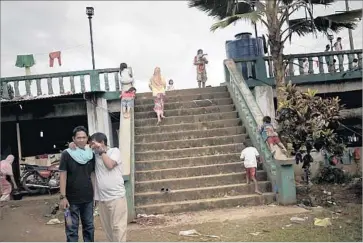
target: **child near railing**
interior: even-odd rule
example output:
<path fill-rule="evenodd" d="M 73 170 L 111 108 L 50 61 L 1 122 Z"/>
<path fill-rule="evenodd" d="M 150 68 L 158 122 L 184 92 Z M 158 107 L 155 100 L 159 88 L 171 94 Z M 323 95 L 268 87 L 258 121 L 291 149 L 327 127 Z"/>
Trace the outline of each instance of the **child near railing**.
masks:
<path fill-rule="evenodd" d="M 122 91 L 121 97 L 121 101 L 122 111 L 124 118 L 126 119 L 130 118 L 130 111 L 134 106 L 134 102 L 136 91 L 137 90 L 133 87 L 132 87 L 127 91 Z"/>
<path fill-rule="evenodd" d="M 136 90 L 134 87 L 134 80 L 132 72 L 132 68 L 128 67 L 126 63 L 121 63 L 120 66 L 120 75 L 121 89 L 122 91 L 120 96 L 121 100 L 121 104 L 123 116 L 127 120 L 130 116 L 130 111 L 134 106 L 134 100 L 136 92 Z"/>
<path fill-rule="evenodd" d="M 267 116 L 264 117 L 263 118 L 263 124 L 260 129 L 260 132 L 265 142 L 267 142 L 268 145 L 273 155 L 275 154 L 275 145 L 278 145 L 286 155 L 287 151 L 285 147 L 280 140 L 278 135 L 273 126 L 271 122 L 271 117 Z"/>

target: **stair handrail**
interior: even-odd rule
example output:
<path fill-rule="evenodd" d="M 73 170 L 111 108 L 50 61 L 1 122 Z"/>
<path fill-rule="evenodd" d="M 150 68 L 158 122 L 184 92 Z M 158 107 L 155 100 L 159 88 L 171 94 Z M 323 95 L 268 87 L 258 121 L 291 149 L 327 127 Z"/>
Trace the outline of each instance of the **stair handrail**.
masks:
<path fill-rule="evenodd" d="M 225 72 L 227 87 L 238 112 L 244 124 L 246 124 L 246 129 L 252 142 L 264 159 L 263 162 L 263 167 L 267 174 L 269 180 L 271 181 L 274 192 L 279 194 L 284 193 L 290 195 L 278 195 L 283 197 L 281 202 L 285 202 L 289 203 L 296 200 L 295 181 L 293 171 L 291 176 L 291 167 L 293 160 L 282 155 L 281 149 L 278 148 L 275 155 L 276 159 L 273 157 L 271 152 L 258 130 L 262 124 L 263 114 L 253 95 L 241 73 L 232 59 L 226 59 L 224 63 Z M 290 167 L 288 172 L 283 168 L 286 164 Z M 288 183 L 291 185 L 283 185 Z"/>
<path fill-rule="evenodd" d="M 134 109 L 131 109 L 130 112 L 130 159 L 130 178 L 132 195 L 131 196 L 131 203 L 133 206 L 131 210 L 133 211 L 129 213 L 129 220 L 134 219 L 136 216 L 135 205 L 135 201 L 134 197 L 135 193 L 135 153 L 134 149 L 135 145 L 135 130 L 134 125 L 135 127 L 134 118 Z"/>

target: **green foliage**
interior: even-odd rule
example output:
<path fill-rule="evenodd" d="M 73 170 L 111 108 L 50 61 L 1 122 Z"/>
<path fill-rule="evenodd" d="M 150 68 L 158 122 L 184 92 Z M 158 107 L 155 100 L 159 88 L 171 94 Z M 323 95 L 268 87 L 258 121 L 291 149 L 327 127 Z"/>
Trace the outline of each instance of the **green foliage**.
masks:
<path fill-rule="evenodd" d="M 293 146 L 296 151 L 300 149 L 304 146 L 308 146 L 315 147 L 317 150 L 324 149 L 328 152 L 335 155 L 341 155 L 343 152 L 345 147 L 338 137 L 335 131 L 339 125 L 339 112 L 342 107 L 339 97 L 331 98 L 322 98 L 316 95 L 318 91 L 309 89 L 305 92 L 303 92 L 290 82 L 284 87 L 280 88 L 286 98 L 278 103 L 278 115 L 277 120 L 279 124 L 279 134 L 285 144 L 293 144 Z"/>
<path fill-rule="evenodd" d="M 338 32 L 345 28 L 352 29 L 356 28 L 356 24 L 362 17 L 362 9 L 355 10 L 329 15 L 314 17 L 313 5 L 323 5 L 328 6 L 335 2 L 335 0 L 288 0 L 276 1 L 272 8 L 268 5 L 267 1 L 255 0 L 246 0 L 242 1 L 232 0 L 188 0 L 188 4 L 190 8 L 196 8 L 219 20 L 211 28 L 211 32 L 220 28 L 224 28 L 241 20 L 248 21 L 252 23 L 261 22 L 268 29 L 274 29 L 278 28 L 281 34 L 283 42 L 287 40 L 291 40 L 291 36 L 296 33 L 299 37 L 308 34 L 315 34 L 318 32 L 328 34 L 328 32 Z M 291 20 L 289 18 L 293 13 L 300 10 L 306 11 L 305 17 Z M 277 21 L 267 18 L 267 16 L 272 16 L 277 13 Z M 286 21 L 288 27 L 284 29 L 281 28 Z"/>

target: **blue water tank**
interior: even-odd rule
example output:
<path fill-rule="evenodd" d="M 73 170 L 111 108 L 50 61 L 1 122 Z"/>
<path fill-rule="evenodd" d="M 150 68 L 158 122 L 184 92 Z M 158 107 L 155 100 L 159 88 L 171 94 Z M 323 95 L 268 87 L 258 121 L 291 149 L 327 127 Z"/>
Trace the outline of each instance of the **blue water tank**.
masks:
<path fill-rule="evenodd" d="M 227 40 L 225 44 L 226 51 L 226 55 L 228 59 L 239 59 L 260 56 L 264 56 L 264 50 L 263 41 L 262 37 L 258 37 L 258 39 L 256 42 L 256 38 L 253 38 L 251 33 L 245 32 L 244 33 L 240 33 L 235 35 L 235 40 Z M 247 64 L 243 63 L 240 63 L 242 64 L 237 66 L 242 66 L 242 73 L 244 78 L 248 80 L 247 69 Z M 254 71 L 254 66 L 253 69 Z"/>

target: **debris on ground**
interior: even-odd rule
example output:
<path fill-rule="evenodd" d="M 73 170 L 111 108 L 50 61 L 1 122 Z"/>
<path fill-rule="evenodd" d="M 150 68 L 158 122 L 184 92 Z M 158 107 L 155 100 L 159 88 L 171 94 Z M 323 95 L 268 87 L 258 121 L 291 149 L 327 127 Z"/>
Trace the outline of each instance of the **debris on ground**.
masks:
<path fill-rule="evenodd" d="M 52 215 L 56 215 L 59 210 L 59 204 L 57 203 L 55 204 L 51 207 L 51 213 Z"/>
<path fill-rule="evenodd" d="M 94 210 L 94 215 L 93 213 L 94 217 L 100 216 L 99 215 L 98 208 L 97 206 Z"/>
<path fill-rule="evenodd" d="M 201 234 L 194 229 L 190 230 L 182 231 L 179 232 L 179 236 L 192 236 L 190 237 L 200 236 Z"/>
<path fill-rule="evenodd" d="M 286 228 L 284 227 L 289 228 L 293 225 L 291 224 L 286 224 L 288 225 L 284 225 L 286 226 L 281 228 L 281 229 L 285 229 Z"/>
<path fill-rule="evenodd" d="M 248 233 L 254 236 L 257 236 L 263 232 L 255 232 L 253 233 Z"/>
<path fill-rule="evenodd" d="M 179 236 L 186 236 L 193 237 L 200 236 L 212 238 L 218 238 L 218 239 L 221 237 L 214 235 L 208 235 L 202 234 L 195 230 L 196 229 L 190 229 L 192 230 L 181 231 L 179 232 Z"/>
<path fill-rule="evenodd" d="M 57 218 L 53 218 L 55 219 L 51 219 L 45 224 L 49 225 L 62 224 L 62 222 Z"/>
<path fill-rule="evenodd" d="M 330 218 L 318 219 L 320 218 L 314 218 L 314 225 L 317 226 L 325 227 L 333 225 L 332 224 Z"/>
<path fill-rule="evenodd" d="M 159 225 L 165 223 L 166 219 L 165 221 L 164 215 L 160 214 L 161 215 L 157 215 L 149 214 L 151 215 L 143 214 L 138 214 L 136 220 L 135 218 L 134 223 L 136 223 L 142 225 L 148 226 L 155 225 Z"/>
<path fill-rule="evenodd" d="M 302 218 L 298 217 L 291 217 L 290 220 L 291 222 L 296 223 L 300 223 L 304 222 L 309 218 L 307 217 Z"/>

